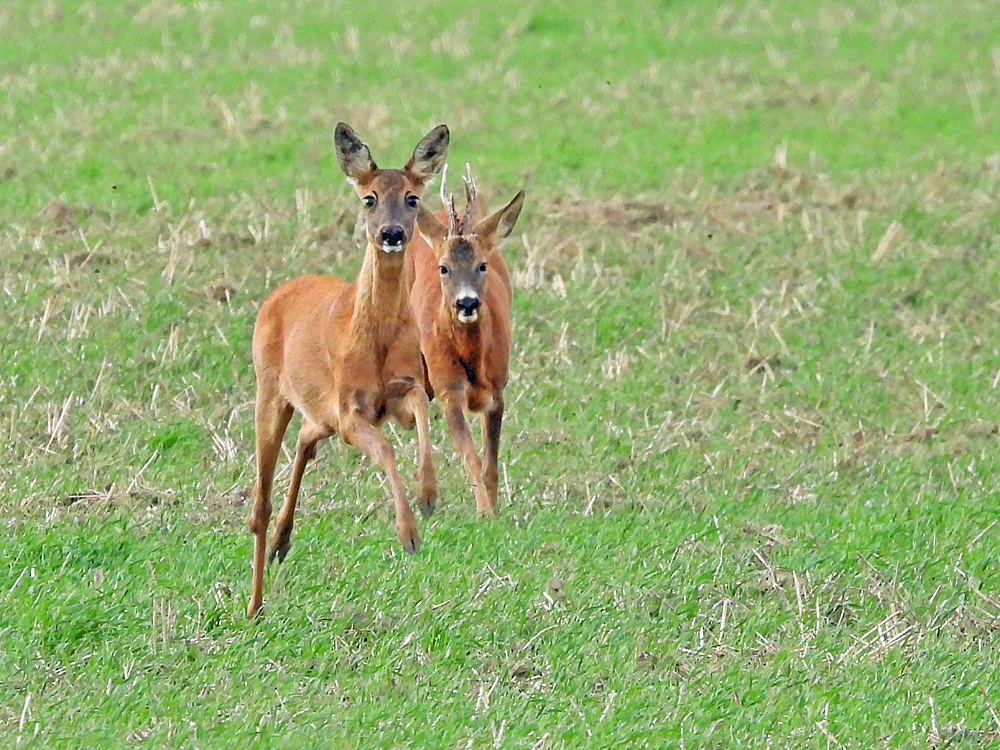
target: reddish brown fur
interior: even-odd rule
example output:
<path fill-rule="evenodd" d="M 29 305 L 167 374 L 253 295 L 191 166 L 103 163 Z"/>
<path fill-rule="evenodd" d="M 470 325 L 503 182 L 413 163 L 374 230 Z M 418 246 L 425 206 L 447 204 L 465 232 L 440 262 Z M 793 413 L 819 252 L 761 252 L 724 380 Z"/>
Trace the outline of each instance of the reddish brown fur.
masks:
<path fill-rule="evenodd" d="M 337 159 L 363 199 L 376 198 L 365 213 L 368 242 L 359 278 L 349 283 L 333 277 L 303 276 L 281 284 L 262 305 L 254 330 L 253 355 L 258 385 L 255 415 L 258 475 L 254 504 L 248 526 L 255 538 L 253 580 L 247 616 L 254 616 L 261 607 L 265 557 L 283 559 L 289 548 L 295 505 L 305 464 L 314 456 L 317 441 L 335 434 L 372 457 L 387 475 L 395 500 L 397 534 L 405 550 L 417 552 L 420 539 L 392 447 L 376 427 L 391 415 L 407 428 L 417 427 L 419 444 L 418 499 L 423 511 L 432 512 L 438 489 L 431 459 L 427 406 L 417 328 L 408 299 L 409 280 L 403 250 L 413 236 L 419 196 L 427 179 L 439 170 L 447 150 L 448 130 L 441 125 L 424 138 L 403 170 L 378 170 L 366 147 L 348 127 L 340 123 L 336 133 Z M 264 547 L 271 510 L 270 497 L 275 467 L 283 436 L 294 410 L 301 412 L 302 420 L 288 497 L 277 518 L 270 546 Z"/>
<path fill-rule="evenodd" d="M 447 423 L 473 483 L 479 515 L 495 515 L 497 506 L 499 440 L 504 407 L 503 391 L 507 383 L 511 342 L 510 320 L 512 299 L 510 277 L 496 241 L 512 231 L 525 196 L 522 191 L 506 207 L 475 223 L 468 233 L 458 238 L 448 235 L 444 212 L 433 214 L 422 206 L 418 219 L 420 234 L 414 238 L 407 255 L 412 275 L 410 298 L 420 332 L 420 345 L 426 366 L 429 396 L 437 395 L 443 404 Z M 454 297 L 447 294 L 451 287 L 438 268 L 443 264 L 474 269 L 486 262 L 485 284 L 476 322 L 459 323 Z M 482 461 L 476 450 L 465 411 L 483 414 L 484 455 Z M 470 246 L 474 255 L 468 258 L 468 247 L 455 252 L 461 242 Z"/>

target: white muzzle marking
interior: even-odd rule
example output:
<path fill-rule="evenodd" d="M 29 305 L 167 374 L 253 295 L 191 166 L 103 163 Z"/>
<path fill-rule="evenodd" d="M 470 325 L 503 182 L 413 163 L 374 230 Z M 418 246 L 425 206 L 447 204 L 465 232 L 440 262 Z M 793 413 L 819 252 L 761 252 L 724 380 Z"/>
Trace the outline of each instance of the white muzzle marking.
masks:
<path fill-rule="evenodd" d="M 386 253 L 392 253 L 401 252 L 404 248 L 402 243 L 398 244 L 394 244 L 382 243 L 382 250 Z"/>
<path fill-rule="evenodd" d="M 469 311 L 458 305 L 459 302 L 465 300 L 472 300 L 479 301 L 479 296 L 473 288 L 469 287 L 464 287 L 458 290 L 455 298 L 457 310 L 457 317 L 460 323 L 473 323 L 477 321 L 479 316 L 479 310 L 478 306 L 474 309 Z"/>

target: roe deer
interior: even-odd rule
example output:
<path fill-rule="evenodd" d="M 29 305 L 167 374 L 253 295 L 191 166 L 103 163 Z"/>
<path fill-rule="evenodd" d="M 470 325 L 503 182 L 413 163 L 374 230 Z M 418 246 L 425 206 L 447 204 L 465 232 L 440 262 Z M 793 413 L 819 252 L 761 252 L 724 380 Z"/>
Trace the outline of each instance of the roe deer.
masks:
<path fill-rule="evenodd" d="M 436 215 L 421 204 L 417 219 L 421 237 L 414 238 L 406 261 L 412 268 L 410 299 L 420 331 L 420 344 L 426 368 L 428 395 L 440 397 L 451 434 L 473 483 L 478 516 L 496 515 L 499 443 L 504 407 L 503 391 L 507 382 L 511 342 L 510 321 L 512 298 L 510 278 L 497 242 L 512 233 L 523 203 L 524 191 L 519 192 L 505 207 L 484 218 L 478 206 L 471 173 L 466 181 L 467 209 L 461 218 L 455 210 L 453 195 L 446 201 L 447 211 Z M 478 455 L 464 411 L 481 412 L 485 466 Z"/>
<path fill-rule="evenodd" d="M 337 433 L 347 442 L 373 458 L 387 476 L 394 497 L 397 534 L 406 552 L 418 552 L 420 539 L 391 445 L 377 428 L 390 415 L 407 429 L 417 428 L 419 458 L 417 476 L 419 505 L 427 515 L 433 511 L 438 490 L 432 462 L 426 393 L 416 324 L 408 298 L 407 266 L 403 257 L 412 237 L 424 184 L 439 171 L 445 160 L 450 138 L 447 126 L 437 126 L 420 141 L 403 169 L 379 169 L 362 141 L 348 125 L 339 122 L 334 132 L 337 161 L 362 200 L 367 243 L 358 279 L 349 283 L 333 277 L 305 276 L 282 283 L 264 302 L 257 317 L 253 338 L 253 357 L 257 380 L 255 416 L 257 465 L 257 485 L 248 527 L 254 538 L 253 581 L 247 616 L 253 617 L 262 605 L 266 534 L 272 510 L 270 499 L 275 466 L 285 431 L 294 410 L 300 411 L 302 419 L 287 499 L 277 518 L 266 557 L 282 561 L 289 550 L 296 501 L 305 465 L 314 457 L 318 441 Z"/>

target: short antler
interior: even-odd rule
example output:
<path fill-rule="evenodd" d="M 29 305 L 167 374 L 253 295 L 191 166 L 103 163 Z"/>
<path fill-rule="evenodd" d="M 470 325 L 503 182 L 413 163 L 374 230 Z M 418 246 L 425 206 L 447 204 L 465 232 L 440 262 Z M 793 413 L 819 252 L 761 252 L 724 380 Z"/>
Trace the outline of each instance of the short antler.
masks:
<path fill-rule="evenodd" d="M 440 191 L 440 197 L 449 217 L 449 235 L 455 237 L 470 233 L 473 225 L 476 211 L 478 195 L 470 164 L 466 162 L 466 174 L 462 176 L 465 189 L 466 203 L 466 209 L 462 217 L 458 216 L 455 202 L 454 193 L 448 193 L 446 189 L 447 165 L 443 168 Z"/>
<path fill-rule="evenodd" d="M 466 196 L 466 208 L 462 224 L 462 234 L 470 232 L 476 211 L 477 192 L 475 182 L 471 170 L 471 165 L 466 162 L 466 173 L 462 178 L 464 183 Z"/>
<path fill-rule="evenodd" d="M 440 190 L 440 197 L 448 215 L 449 223 L 449 236 L 460 236 L 463 230 L 462 223 L 458 217 L 453 193 L 447 193 L 446 189 L 447 171 L 448 167 L 446 163 L 443 169 Z"/>

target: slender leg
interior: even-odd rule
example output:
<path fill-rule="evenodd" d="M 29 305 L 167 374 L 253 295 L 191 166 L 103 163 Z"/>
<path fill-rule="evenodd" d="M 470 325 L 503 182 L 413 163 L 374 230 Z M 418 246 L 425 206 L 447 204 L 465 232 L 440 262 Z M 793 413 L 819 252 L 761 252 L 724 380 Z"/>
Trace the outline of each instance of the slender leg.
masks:
<path fill-rule="evenodd" d="M 441 395 L 447 423 L 459 453 L 472 480 L 475 495 L 478 516 L 495 515 L 495 511 L 489 500 L 482 474 L 482 463 L 475 446 L 473 436 L 464 412 L 465 394 L 461 391 L 447 391 Z"/>
<path fill-rule="evenodd" d="M 298 438 L 296 456 L 286 501 L 275 520 L 275 525 L 267 553 L 267 561 L 272 561 L 277 557 L 279 563 L 283 561 L 289 549 L 297 498 L 300 489 L 301 481 L 307 462 L 315 457 L 317 442 L 330 434 L 311 421 L 304 419 Z"/>
<path fill-rule="evenodd" d="M 276 389 L 261 385 L 258 390 L 255 412 L 257 467 L 257 478 L 254 503 L 248 523 L 249 530 L 254 536 L 254 548 L 252 589 L 247 611 L 248 617 L 254 617 L 262 605 L 266 534 L 272 510 L 270 498 L 275 467 L 283 436 L 294 409 L 281 398 Z"/>
<path fill-rule="evenodd" d="M 406 430 L 416 427 L 418 440 L 418 463 L 416 476 L 418 505 L 425 516 L 434 513 L 438 492 L 437 479 L 434 471 L 429 424 L 428 389 L 425 364 L 419 348 L 419 340 L 414 334 L 398 342 L 388 355 L 383 368 L 389 411 Z"/>
<path fill-rule="evenodd" d="M 484 478 L 493 514 L 497 514 L 498 482 L 498 460 L 500 436 L 502 425 L 504 406 L 502 393 L 494 399 L 494 409 L 483 414 L 482 424 L 483 430 L 485 467 Z"/>
<path fill-rule="evenodd" d="M 387 439 L 356 409 L 352 409 L 341 424 L 341 433 L 345 441 L 367 454 L 381 467 L 389 482 L 394 496 L 397 534 L 404 550 L 410 553 L 418 553 L 420 546 L 420 538 L 412 511 L 407 500 L 405 487 L 397 468 L 394 450 Z"/>
<path fill-rule="evenodd" d="M 428 401 L 424 388 L 418 385 L 410 390 L 403 404 L 403 408 L 413 415 L 417 431 L 418 443 L 418 465 L 416 478 L 418 486 L 418 505 L 425 516 L 431 515 L 435 511 L 438 487 L 433 461 L 429 424 Z"/>

